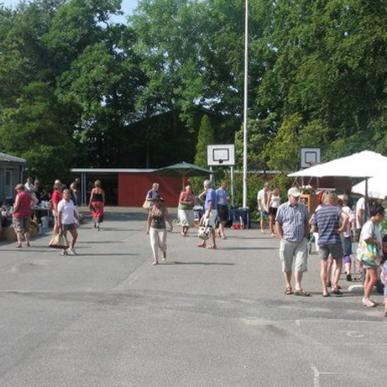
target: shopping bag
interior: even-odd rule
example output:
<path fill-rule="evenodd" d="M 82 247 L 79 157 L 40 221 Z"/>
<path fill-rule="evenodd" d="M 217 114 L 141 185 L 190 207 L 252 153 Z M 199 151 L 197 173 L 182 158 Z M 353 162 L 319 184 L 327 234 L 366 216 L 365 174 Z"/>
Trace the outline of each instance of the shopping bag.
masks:
<path fill-rule="evenodd" d="M 61 233 L 59 234 L 54 235 L 49 243 L 49 247 L 51 248 L 60 249 L 67 249 L 69 246 L 69 244 L 66 237 Z"/>
<path fill-rule="evenodd" d="M 208 217 L 207 219 L 204 215 L 200 221 L 200 225 L 198 229 L 198 237 L 203 240 L 205 240 L 209 239 L 209 235 L 211 230 L 211 227 L 208 226 Z"/>
<path fill-rule="evenodd" d="M 369 266 L 376 266 L 380 263 L 378 262 L 380 257 L 379 253 L 378 248 L 375 244 L 365 243 L 367 242 L 363 241 L 359 243 L 357 250 L 357 260 L 358 260 L 365 264 Z"/>
<path fill-rule="evenodd" d="M 151 206 L 151 202 L 149 200 L 145 200 L 142 206 L 144 209 L 149 209 Z"/>

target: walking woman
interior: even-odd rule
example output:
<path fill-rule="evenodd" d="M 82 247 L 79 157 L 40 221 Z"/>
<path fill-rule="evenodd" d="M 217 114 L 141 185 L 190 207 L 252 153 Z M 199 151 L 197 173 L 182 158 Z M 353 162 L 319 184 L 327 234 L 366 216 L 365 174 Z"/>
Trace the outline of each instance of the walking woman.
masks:
<path fill-rule="evenodd" d="M 53 192 L 51 196 L 51 202 L 52 212 L 54 220 L 54 234 L 59 234 L 60 229 L 59 225 L 58 212 L 58 204 L 62 199 L 62 185 L 60 181 L 56 180 L 53 186 Z"/>
<path fill-rule="evenodd" d="M 72 240 L 69 249 L 63 251 L 60 255 L 77 255 L 75 248 L 75 244 L 77 240 L 78 235 L 77 230 L 77 225 L 76 220 L 78 220 L 78 213 L 74 203 L 71 199 L 71 195 L 70 190 L 66 189 L 63 192 L 63 199 L 59 202 L 58 207 L 58 214 L 59 226 L 62 233 L 67 239 L 67 231 L 69 231 L 72 237 Z"/>
<path fill-rule="evenodd" d="M 371 209 L 370 212 L 371 217 L 363 226 L 360 234 L 358 255 L 362 246 L 367 250 L 366 257 L 358 257 L 362 258 L 363 266 L 366 271 L 366 275 L 364 285 L 364 296 L 362 300 L 363 307 L 375 307 L 376 303 L 372 300 L 370 298 L 373 288 L 377 282 L 377 270 L 381 260 L 382 252 L 382 238 L 379 225 L 384 219 L 384 207 L 376 207 Z M 373 250 L 372 254 L 369 252 Z M 368 259 L 363 259 L 368 257 Z"/>
<path fill-rule="evenodd" d="M 181 235 L 185 237 L 187 236 L 188 229 L 193 225 L 194 219 L 194 214 L 193 209 L 195 201 L 195 198 L 192 192 L 192 189 L 190 185 L 187 185 L 181 193 L 179 198 L 178 211 L 178 216 L 181 227 L 182 225 L 182 230 Z"/>
<path fill-rule="evenodd" d="M 274 188 L 272 192 L 269 195 L 268 201 L 269 205 L 268 214 L 269 212 L 269 226 L 270 232 L 273 237 L 275 236 L 274 228 L 277 211 L 281 203 L 280 192 L 278 188 Z"/>
<path fill-rule="evenodd" d="M 91 191 L 89 205 L 92 215 L 94 222 L 94 228 L 97 228 L 98 231 L 100 231 L 100 225 L 103 221 L 104 213 L 105 197 L 105 193 L 102 188 L 102 184 L 100 180 L 96 180 L 94 183 L 94 187 Z"/>
<path fill-rule="evenodd" d="M 164 204 L 163 199 L 159 195 L 155 197 L 153 207 L 149 210 L 147 226 L 147 234 L 149 234 L 150 240 L 150 244 L 152 249 L 153 255 L 153 265 L 157 265 L 159 262 L 159 248 L 162 252 L 163 256 L 162 260 L 165 261 L 166 259 L 167 243 L 167 237 L 166 222 L 168 222 L 170 226 L 170 232 L 174 229 L 168 213 L 167 209 Z"/>
<path fill-rule="evenodd" d="M 31 246 L 30 245 L 30 224 L 32 213 L 32 205 L 35 204 L 32 194 L 27 190 L 23 184 L 17 184 L 15 188 L 17 193 L 14 205 L 13 218 L 13 223 L 17 238 L 17 247 L 20 248 L 22 247 L 22 240 L 24 235 L 27 247 Z"/>

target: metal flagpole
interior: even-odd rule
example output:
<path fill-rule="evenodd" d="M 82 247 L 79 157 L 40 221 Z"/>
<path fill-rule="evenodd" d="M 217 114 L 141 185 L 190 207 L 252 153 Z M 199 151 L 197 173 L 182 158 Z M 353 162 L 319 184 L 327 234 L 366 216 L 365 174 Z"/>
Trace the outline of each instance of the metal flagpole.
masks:
<path fill-rule="evenodd" d="M 243 208 L 247 208 L 247 119 L 248 97 L 248 0 L 245 0 L 245 56 L 244 61 L 245 59 L 244 68 L 244 111 L 243 134 Z"/>

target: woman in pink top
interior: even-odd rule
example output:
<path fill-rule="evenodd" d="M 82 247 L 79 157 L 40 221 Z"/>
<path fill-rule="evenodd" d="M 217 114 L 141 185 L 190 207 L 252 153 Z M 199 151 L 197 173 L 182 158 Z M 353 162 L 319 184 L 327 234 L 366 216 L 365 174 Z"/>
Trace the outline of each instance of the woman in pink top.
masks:
<path fill-rule="evenodd" d="M 17 247 L 20 248 L 22 247 L 23 234 L 25 237 L 26 244 L 29 248 L 30 244 L 30 236 L 29 232 L 32 213 L 32 205 L 34 204 L 34 200 L 30 192 L 26 191 L 24 185 L 18 184 L 15 188 L 17 194 L 15 199 L 13 215 L 13 225 L 16 233 L 17 239 Z"/>

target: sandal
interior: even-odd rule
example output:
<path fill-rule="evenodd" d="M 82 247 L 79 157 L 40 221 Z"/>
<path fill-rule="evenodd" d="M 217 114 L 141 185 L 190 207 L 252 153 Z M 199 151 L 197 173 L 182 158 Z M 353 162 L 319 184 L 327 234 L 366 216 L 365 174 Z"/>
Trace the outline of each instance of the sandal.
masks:
<path fill-rule="evenodd" d="M 294 293 L 295 296 L 310 297 L 311 295 L 310 293 L 302 289 L 298 290 L 297 289 Z"/>
<path fill-rule="evenodd" d="M 338 288 L 334 289 L 333 288 L 332 293 L 335 294 L 337 296 L 342 296 L 343 294 L 343 292 Z"/>
<path fill-rule="evenodd" d="M 326 292 L 328 293 L 324 293 L 323 292 L 322 297 L 326 298 L 324 297 L 330 297 L 330 293 Z"/>
<path fill-rule="evenodd" d="M 284 292 L 285 295 L 292 295 L 293 293 L 293 291 L 291 287 L 287 287 Z"/>

